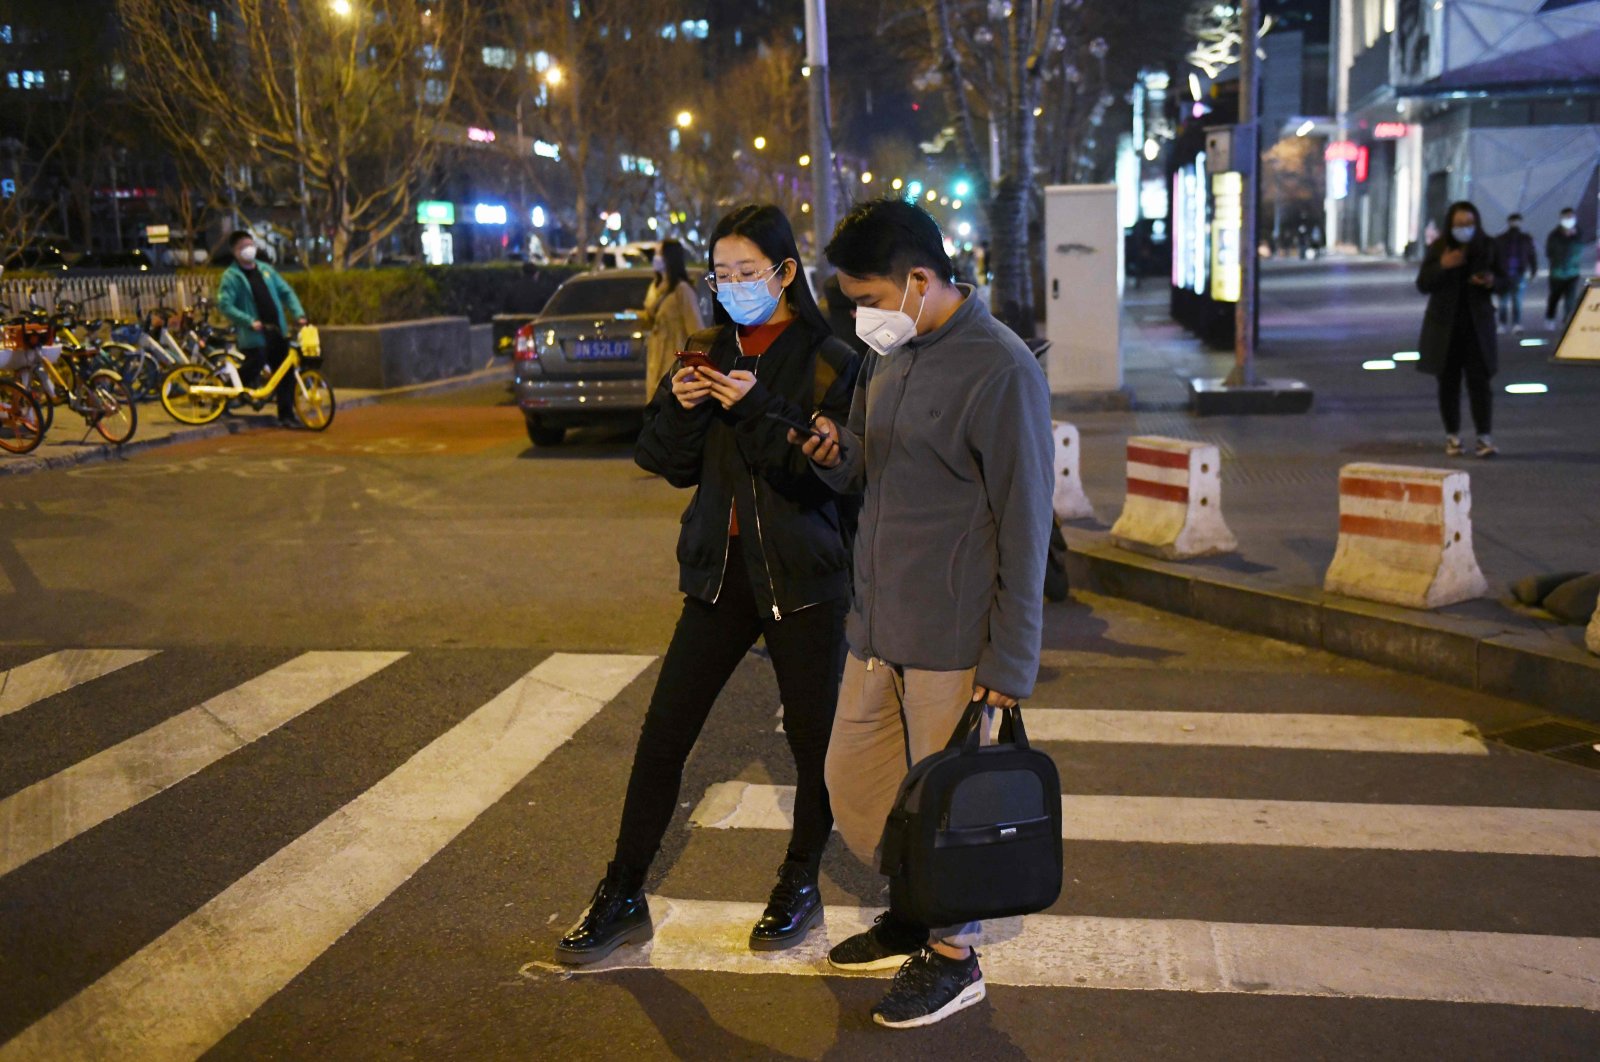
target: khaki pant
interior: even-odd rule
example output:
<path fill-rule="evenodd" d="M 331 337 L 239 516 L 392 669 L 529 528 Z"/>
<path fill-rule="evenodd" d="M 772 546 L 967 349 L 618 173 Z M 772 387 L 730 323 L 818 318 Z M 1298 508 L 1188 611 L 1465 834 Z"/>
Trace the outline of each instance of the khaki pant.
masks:
<path fill-rule="evenodd" d="M 902 668 L 877 660 L 866 661 L 851 653 L 847 658 L 826 759 L 825 776 L 836 826 L 850 851 L 874 869 L 878 866 L 879 849 L 888 816 L 909 766 L 944 748 L 972 698 L 975 668 L 962 671 L 930 671 Z M 930 936 L 956 946 L 974 945 L 978 940 L 980 923 L 951 927 L 930 927 Z"/>

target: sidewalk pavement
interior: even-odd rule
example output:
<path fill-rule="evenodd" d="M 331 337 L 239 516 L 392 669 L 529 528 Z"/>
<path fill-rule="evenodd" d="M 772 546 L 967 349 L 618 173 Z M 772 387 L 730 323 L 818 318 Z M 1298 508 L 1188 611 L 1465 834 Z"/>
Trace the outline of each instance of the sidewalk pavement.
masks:
<path fill-rule="evenodd" d="M 1168 317 L 1166 285 L 1126 293 L 1123 346 L 1131 409 L 1123 412 L 1057 412 L 1082 432 L 1082 481 L 1099 517 L 1066 528 L 1082 576 L 1109 590 L 1221 623 L 1320 645 L 1357 636 L 1331 632 L 1329 607 L 1387 618 L 1359 637 L 1373 644 L 1338 650 L 1571 712 L 1600 718 L 1600 662 L 1582 650 L 1583 628 L 1562 626 L 1510 599 L 1508 585 L 1527 575 L 1600 568 L 1600 370 L 1549 364 L 1550 345 L 1522 346 L 1519 341 L 1549 339 L 1542 328 L 1502 338 L 1494 436 L 1503 453 L 1491 460 L 1445 458 L 1434 381 L 1403 362 L 1394 370 L 1365 370 L 1362 363 L 1415 347 L 1422 308 L 1410 264 L 1332 261 L 1264 269 L 1259 368 L 1263 374 L 1303 379 L 1316 391 L 1314 412 L 1302 416 L 1196 417 L 1187 412 L 1187 377 L 1225 375 L 1232 353 L 1208 351 Z M 1427 613 L 1335 599 L 1319 590 L 1337 542 L 1339 468 L 1355 461 L 1460 469 L 1472 474 L 1474 551 L 1491 587 L 1491 598 Z M 1125 497 L 1125 440 L 1138 433 L 1214 442 L 1222 454 L 1222 510 L 1241 547 L 1236 555 L 1173 564 L 1139 558 L 1109 545 L 1106 534 Z M 1555 664 L 1499 659 L 1497 675 L 1486 675 L 1484 645 L 1509 645 Z M 1503 392 L 1510 382 L 1545 382 L 1548 394 L 1521 396 Z"/>
<path fill-rule="evenodd" d="M 209 425 L 187 426 L 170 418 L 157 399 L 138 403 L 138 425 L 133 439 L 120 448 L 108 445 L 90 428 L 86 433 L 83 418 L 64 406 L 57 408 L 52 426 L 41 445 L 28 455 L 0 455 L 0 476 L 72 466 L 127 455 L 150 447 L 266 428 L 277 429 L 274 407 L 270 399 L 261 412 L 250 410 L 227 413 Z M 464 375 L 388 389 L 335 389 L 336 413 L 392 399 L 442 393 L 511 378 L 509 363 L 497 360 L 486 368 Z"/>

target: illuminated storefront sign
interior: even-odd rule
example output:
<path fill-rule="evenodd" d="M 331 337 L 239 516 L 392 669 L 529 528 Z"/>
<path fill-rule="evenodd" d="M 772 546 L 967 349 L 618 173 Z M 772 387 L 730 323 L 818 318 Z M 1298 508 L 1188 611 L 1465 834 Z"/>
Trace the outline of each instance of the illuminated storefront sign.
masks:
<path fill-rule="evenodd" d="M 1401 139 L 1408 135 L 1409 127 L 1405 122 L 1387 121 L 1377 123 L 1373 130 L 1374 139 Z"/>
<path fill-rule="evenodd" d="M 494 143 L 496 139 L 496 135 L 494 131 L 488 129 L 476 127 L 468 127 L 466 131 L 467 139 L 472 142 L 487 144 Z"/>
<path fill-rule="evenodd" d="M 1202 151 L 1193 162 L 1180 168 L 1174 173 L 1171 209 L 1173 266 L 1172 281 L 1174 286 L 1203 296 L 1207 290 L 1207 277 L 1210 260 L 1210 228 L 1207 222 L 1206 155 Z"/>
<path fill-rule="evenodd" d="M 1224 172 L 1212 176 L 1211 185 L 1213 200 L 1210 291 L 1212 299 L 1219 302 L 1237 303 L 1242 289 L 1241 239 L 1242 225 L 1243 178 L 1239 172 Z"/>
<path fill-rule="evenodd" d="M 453 202 L 443 201 L 420 201 L 417 205 L 416 218 L 417 222 L 422 224 L 451 225 L 455 223 L 455 210 Z"/>
<path fill-rule="evenodd" d="M 476 223 L 482 225 L 506 225 L 508 218 L 507 208 L 503 205 L 496 204 L 478 203 L 473 206 L 473 218 Z"/>

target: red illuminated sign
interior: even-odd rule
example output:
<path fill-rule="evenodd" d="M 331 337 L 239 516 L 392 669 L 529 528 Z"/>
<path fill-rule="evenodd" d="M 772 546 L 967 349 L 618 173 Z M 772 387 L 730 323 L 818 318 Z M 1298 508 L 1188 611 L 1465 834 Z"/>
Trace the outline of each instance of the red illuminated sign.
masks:
<path fill-rule="evenodd" d="M 1363 144 L 1358 150 L 1355 165 L 1355 176 L 1358 183 L 1364 182 L 1368 179 L 1369 165 L 1369 148 Z"/>
<path fill-rule="evenodd" d="M 1407 124 L 1402 122 L 1388 121 L 1378 123 L 1374 126 L 1373 135 L 1375 139 L 1402 139 L 1408 134 L 1409 128 Z"/>
<path fill-rule="evenodd" d="M 1325 161 L 1340 161 L 1351 162 L 1356 160 L 1358 155 L 1357 145 L 1351 141 L 1332 141 L 1325 147 Z"/>

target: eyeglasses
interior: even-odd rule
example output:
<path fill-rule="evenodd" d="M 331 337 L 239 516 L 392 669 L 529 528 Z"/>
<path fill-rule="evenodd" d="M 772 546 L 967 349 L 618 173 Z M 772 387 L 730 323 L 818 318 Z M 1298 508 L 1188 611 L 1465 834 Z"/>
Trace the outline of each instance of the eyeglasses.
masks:
<path fill-rule="evenodd" d="M 711 291 L 716 292 L 719 286 L 724 284 L 745 283 L 758 281 L 782 268 L 788 260 L 785 260 L 765 269 L 757 270 L 744 269 L 738 272 L 720 272 L 708 275 L 706 281 Z"/>

